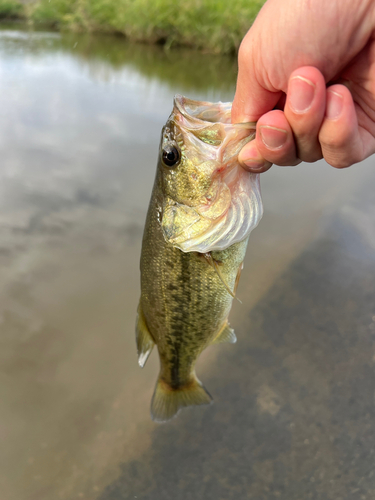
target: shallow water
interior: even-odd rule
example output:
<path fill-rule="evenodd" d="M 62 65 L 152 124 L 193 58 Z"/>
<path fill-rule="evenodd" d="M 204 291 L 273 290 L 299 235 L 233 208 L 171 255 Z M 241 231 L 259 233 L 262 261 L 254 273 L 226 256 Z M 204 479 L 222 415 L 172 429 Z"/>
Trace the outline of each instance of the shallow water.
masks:
<path fill-rule="evenodd" d="M 236 61 L 185 51 L 164 52 L 161 48 L 127 44 L 123 39 L 25 31 L 9 27 L 0 31 L 0 486 L 2 500 L 126 499 L 165 500 L 296 499 L 374 499 L 375 411 L 374 405 L 375 267 L 374 158 L 344 171 L 336 171 L 323 162 L 291 168 L 275 168 L 261 177 L 265 211 L 264 219 L 252 235 L 238 293 L 243 305 L 235 303 L 230 317 L 239 343 L 208 348 L 198 363 L 198 374 L 215 398 L 215 406 L 187 409 L 167 425 L 156 425 L 149 418 L 149 406 L 159 366 L 155 352 L 142 371 L 137 364 L 134 340 L 134 321 L 139 292 L 138 265 L 143 224 L 154 175 L 160 130 L 171 109 L 173 95 L 178 92 L 194 98 L 225 101 L 233 99 Z"/>

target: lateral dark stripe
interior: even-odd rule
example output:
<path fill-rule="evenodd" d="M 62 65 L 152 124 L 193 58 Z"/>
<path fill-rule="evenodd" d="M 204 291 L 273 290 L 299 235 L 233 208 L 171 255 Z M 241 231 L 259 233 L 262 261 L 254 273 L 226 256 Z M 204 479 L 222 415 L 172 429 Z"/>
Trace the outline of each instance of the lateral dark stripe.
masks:
<path fill-rule="evenodd" d="M 183 336 L 183 332 L 184 326 L 188 320 L 191 295 L 191 289 L 190 258 L 192 257 L 178 250 L 178 262 L 179 276 L 178 274 L 179 289 L 178 293 L 174 294 L 175 298 L 173 306 L 173 315 L 174 319 L 173 324 L 173 335 L 174 339 L 172 352 L 173 352 L 171 363 L 171 376 L 172 388 L 180 388 L 181 382 L 185 383 L 186 381 L 182 381 L 180 373 L 182 357 L 181 356 L 184 350 L 183 345 L 184 341 Z"/>

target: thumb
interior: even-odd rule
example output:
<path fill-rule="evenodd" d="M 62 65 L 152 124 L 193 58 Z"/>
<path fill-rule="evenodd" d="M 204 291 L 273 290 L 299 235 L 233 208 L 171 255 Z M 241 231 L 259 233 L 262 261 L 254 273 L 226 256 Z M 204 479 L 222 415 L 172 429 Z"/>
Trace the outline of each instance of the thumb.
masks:
<path fill-rule="evenodd" d="M 282 96 L 282 92 L 275 90 L 271 91 L 261 84 L 261 80 L 256 73 L 256 61 L 254 61 L 251 54 L 244 54 L 241 46 L 238 59 L 239 69 L 238 73 L 236 91 L 232 107 L 232 123 L 239 123 L 243 122 L 256 121 L 264 114 L 273 109 Z"/>

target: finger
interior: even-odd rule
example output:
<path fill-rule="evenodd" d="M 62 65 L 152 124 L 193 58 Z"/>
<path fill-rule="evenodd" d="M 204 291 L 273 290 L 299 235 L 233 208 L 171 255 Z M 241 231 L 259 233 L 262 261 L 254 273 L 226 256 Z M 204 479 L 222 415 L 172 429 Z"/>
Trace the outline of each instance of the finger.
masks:
<path fill-rule="evenodd" d="M 293 71 L 289 79 L 286 104 L 284 110 L 285 116 L 289 124 L 293 131 L 296 147 L 296 155 L 302 160 L 308 162 L 313 162 L 322 158 L 322 151 L 318 138 L 319 130 L 324 118 L 326 103 L 326 87 L 324 78 L 321 72 L 314 67 L 306 66 Z"/>
<path fill-rule="evenodd" d="M 333 85 L 327 89 L 326 100 L 326 109 L 325 116 L 319 134 L 319 141 L 321 145 L 324 158 L 329 164 L 336 168 L 344 168 L 349 166 L 362 160 L 374 152 L 375 146 L 373 136 L 363 128 L 359 128 L 356 108 L 351 94 L 348 88 L 342 85 Z"/>
<path fill-rule="evenodd" d="M 300 161 L 296 154 L 295 144 L 292 130 L 284 114 L 281 110 L 274 110 L 263 115 L 257 122 L 256 143 L 259 153 L 266 161 L 282 166 L 292 166 L 297 165 Z"/>
<path fill-rule="evenodd" d="M 267 171 L 272 165 L 272 163 L 264 159 L 259 152 L 257 146 L 257 142 L 254 138 L 254 140 L 246 144 L 239 154 L 238 158 L 240 163 L 242 167 L 251 172 L 256 173 L 262 173 Z"/>
<path fill-rule="evenodd" d="M 253 53 L 252 32 L 251 28 L 243 40 L 240 47 L 238 55 L 238 73 L 236 91 L 232 106 L 232 123 L 238 123 L 250 121 L 256 121 L 265 113 L 273 109 L 283 93 L 274 89 L 268 89 L 263 85 L 260 84 L 254 69 L 254 63 L 255 57 Z"/>

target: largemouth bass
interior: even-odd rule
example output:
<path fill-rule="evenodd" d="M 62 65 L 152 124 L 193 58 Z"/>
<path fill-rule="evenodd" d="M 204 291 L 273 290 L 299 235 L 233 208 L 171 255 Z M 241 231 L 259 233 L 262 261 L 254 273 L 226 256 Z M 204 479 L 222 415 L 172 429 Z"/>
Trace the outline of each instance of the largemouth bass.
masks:
<path fill-rule="evenodd" d="M 250 232 L 258 224 L 263 212 L 259 183 L 259 175 L 246 172 L 238 165 L 237 156 L 243 145 L 254 137 L 255 124 L 231 124 L 231 103 L 214 103 L 195 101 L 176 95 L 172 112 L 162 131 L 157 171 L 144 230 L 141 258 L 141 295 L 138 311 L 136 331 L 139 364 L 142 368 L 156 343 L 160 359 L 160 372 L 151 404 L 151 417 L 158 422 L 168 421 L 183 407 L 210 403 L 212 399 L 195 374 L 195 363 L 200 353 L 211 344 L 225 342 L 236 342 L 236 337 L 228 322 L 228 317 L 242 268 Z"/>

